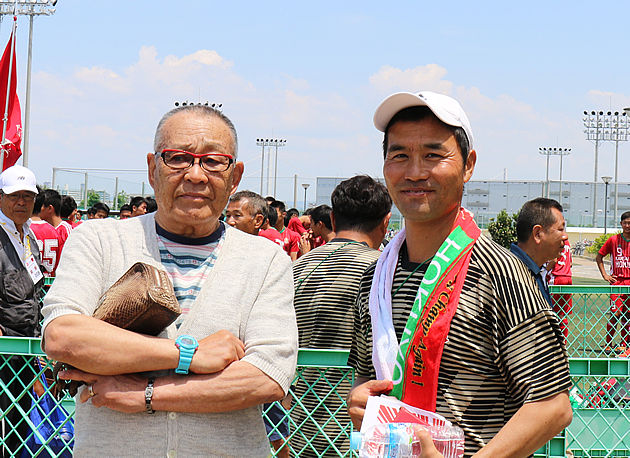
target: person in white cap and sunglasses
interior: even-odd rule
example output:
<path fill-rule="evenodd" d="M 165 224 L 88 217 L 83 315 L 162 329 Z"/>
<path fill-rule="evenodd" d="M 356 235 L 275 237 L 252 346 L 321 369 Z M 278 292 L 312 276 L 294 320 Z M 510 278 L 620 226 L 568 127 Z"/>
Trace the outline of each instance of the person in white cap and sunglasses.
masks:
<path fill-rule="evenodd" d="M 566 349 L 557 319 L 524 264 L 497 244 L 482 235 L 470 212 L 461 207 L 464 185 L 471 178 L 477 159 L 471 125 L 458 101 L 444 95 L 426 91 L 416 94 L 404 92 L 391 95 L 380 104 L 374 116 L 375 127 L 384 133 L 384 177 L 392 199 L 405 218 L 405 227 L 388 245 L 377 262 L 370 267 L 363 276 L 355 313 L 355 331 L 349 362 L 357 371 L 357 382 L 348 396 L 348 410 L 355 426 L 360 429 L 368 397 L 387 393 L 413 406 L 439 413 L 465 431 L 465 455 L 525 457 L 532 454 L 571 422 L 572 413 L 567 390 L 571 387 Z M 423 457 L 440 457 L 427 434 L 421 434 Z"/>
<path fill-rule="evenodd" d="M 40 333 L 40 300 L 42 296 L 43 278 L 37 241 L 34 235 L 29 229 L 37 191 L 35 175 L 29 169 L 15 164 L 0 175 L 0 253 L 0 336 L 27 337 L 38 337 Z M 28 426 L 17 407 L 19 403 L 24 411 L 29 411 L 31 402 L 29 396 L 22 396 L 20 401 L 13 405 L 7 393 L 0 393 L 0 411 L 6 412 L 6 421 L 16 429 L 5 428 L 4 443 L 4 453 L 16 452 L 15 456 L 28 432 Z M 8 359 L 6 365 L 0 364 L 0 378 L 5 381 L 16 379 L 7 388 L 17 399 L 23 391 L 32 381 L 33 373 L 30 369 L 24 370 L 25 361 L 22 356 L 15 356 Z"/>

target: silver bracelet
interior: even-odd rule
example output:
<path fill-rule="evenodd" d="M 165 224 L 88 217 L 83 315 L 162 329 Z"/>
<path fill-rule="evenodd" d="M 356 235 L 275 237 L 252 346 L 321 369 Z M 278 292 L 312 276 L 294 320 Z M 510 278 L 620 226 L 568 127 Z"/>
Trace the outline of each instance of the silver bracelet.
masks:
<path fill-rule="evenodd" d="M 154 414 L 155 412 L 152 407 L 152 399 L 154 392 L 154 383 L 157 377 L 153 376 L 149 378 L 147 386 L 145 390 L 145 404 L 146 410 L 148 414 Z"/>

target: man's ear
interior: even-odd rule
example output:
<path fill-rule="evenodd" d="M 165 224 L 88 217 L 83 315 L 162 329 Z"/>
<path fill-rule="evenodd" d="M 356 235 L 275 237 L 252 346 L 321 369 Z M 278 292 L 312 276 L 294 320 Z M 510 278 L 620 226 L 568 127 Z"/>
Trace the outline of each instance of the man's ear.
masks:
<path fill-rule="evenodd" d="M 542 237 L 542 233 L 544 232 L 544 228 L 540 225 L 535 225 L 532 230 L 532 236 L 534 240 L 537 244 L 541 243 Z"/>
<path fill-rule="evenodd" d="M 154 189 L 155 175 L 156 161 L 156 157 L 155 153 L 147 153 L 147 161 L 148 173 L 149 183 Z"/>
<path fill-rule="evenodd" d="M 390 211 L 385 217 L 383 220 L 382 224 L 383 230 L 386 233 L 392 214 Z"/>
<path fill-rule="evenodd" d="M 230 193 L 230 195 L 234 194 L 237 190 L 240 182 L 243 175 L 244 169 L 244 162 L 239 161 L 234 164 L 234 169 L 232 175 L 232 183 Z"/>
<path fill-rule="evenodd" d="M 464 183 L 468 182 L 472 177 L 474 170 L 477 158 L 476 152 L 473 148 L 469 153 L 466 164 L 464 166 Z"/>
<path fill-rule="evenodd" d="M 263 215 L 259 213 L 254 217 L 254 226 L 256 229 L 260 229 L 261 228 L 263 224 L 265 219 Z"/>
<path fill-rule="evenodd" d="M 332 210 L 330 214 L 331 224 L 333 232 L 337 232 L 336 225 L 335 216 L 334 218 L 334 213 Z"/>

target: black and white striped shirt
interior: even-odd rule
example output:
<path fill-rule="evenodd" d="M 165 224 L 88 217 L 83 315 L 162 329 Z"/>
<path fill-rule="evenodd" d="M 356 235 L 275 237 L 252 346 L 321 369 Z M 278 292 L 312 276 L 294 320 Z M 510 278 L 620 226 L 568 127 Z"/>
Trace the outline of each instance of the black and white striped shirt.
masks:
<path fill-rule="evenodd" d="M 380 252 L 362 243 L 338 238 L 310 252 L 298 260 L 293 266 L 295 293 L 295 305 L 299 336 L 299 347 L 304 348 L 335 349 L 350 349 L 354 327 L 354 309 L 361 279 L 365 271 L 379 256 Z M 305 368 L 301 373 L 298 381 L 294 387 L 294 395 L 299 402 L 290 415 L 301 431 L 291 438 L 291 446 L 302 458 L 350 456 L 349 445 L 345 439 L 352 429 L 350 419 L 346 411 L 344 400 L 353 383 L 347 371 Z M 329 394 L 333 385 L 336 393 Z M 324 377 L 322 370 L 327 370 Z"/>
<path fill-rule="evenodd" d="M 299 347 L 304 348 L 337 349 L 350 350 L 354 323 L 353 309 L 358 293 L 360 280 L 365 271 L 379 256 L 380 252 L 369 247 L 365 244 L 346 239 L 337 238 L 310 252 L 296 261 L 293 267 L 295 294 L 294 302 L 299 334 Z"/>
<path fill-rule="evenodd" d="M 474 247 L 457 310 L 453 318 L 441 361 L 438 379 L 437 412 L 462 428 L 466 435 L 466 456 L 470 456 L 488 443 L 525 402 L 539 401 L 569 389 L 571 385 L 567 356 L 557 318 L 542 295 L 534 278 L 525 265 L 506 250 L 482 235 Z M 357 375 L 375 378 L 372 362 L 372 336 L 368 300 L 375 264 L 366 271 L 362 281 L 355 312 L 355 329 L 349 364 L 357 369 Z M 425 266 L 412 273 L 418 265 L 406 260 L 406 245 L 402 246 L 392 288 L 393 321 L 399 341 L 425 271 Z"/>

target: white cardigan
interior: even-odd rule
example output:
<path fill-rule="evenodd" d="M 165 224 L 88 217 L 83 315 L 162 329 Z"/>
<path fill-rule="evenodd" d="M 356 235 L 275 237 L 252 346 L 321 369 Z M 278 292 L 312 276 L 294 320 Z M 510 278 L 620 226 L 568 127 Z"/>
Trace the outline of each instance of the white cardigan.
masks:
<path fill-rule="evenodd" d="M 188 334 L 199 340 L 222 329 L 228 330 L 245 343 L 246 351 L 243 361 L 251 363 L 280 384 L 286 392 L 294 376 L 297 357 L 297 329 L 293 304 L 293 284 L 290 258 L 276 245 L 262 237 L 251 236 L 228 226 L 223 246 L 206 282 L 178 331 L 173 324 L 160 336 L 172 339 L 181 334 Z M 75 457 L 108 456 L 165 456 L 174 449 L 180 457 L 210 456 L 261 457 L 269 455 L 269 446 L 259 406 L 232 412 L 199 414 L 166 412 L 127 414 L 104 408 L 96 409 L 88 402 L 76 406 Z M 85 222 L 73 230 L 64 247 L 56 278 L 44 301 L 44 329 L 55 317 L 78 312 L 91 316 L 101 295 L 134 263 L 140 261 L 162 268 L 157 241 L 154 213 L 121 221 L 111 219 Z"/>

